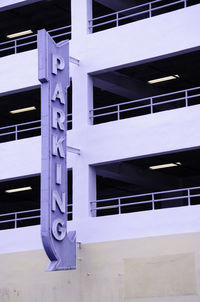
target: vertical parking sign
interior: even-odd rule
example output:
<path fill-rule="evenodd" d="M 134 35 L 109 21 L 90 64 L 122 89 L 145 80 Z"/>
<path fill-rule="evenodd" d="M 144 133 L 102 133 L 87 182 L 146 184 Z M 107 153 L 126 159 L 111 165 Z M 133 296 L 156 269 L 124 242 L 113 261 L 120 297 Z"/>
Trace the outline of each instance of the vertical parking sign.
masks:
<path fill-rule="evenodd" d="M 67 153 L 67 124 L 66 120 L 67 112 L 67 89 L 69 86 L 69 44 L 67 40 L 56 44 L 47 32 L 43 29 L 38 31 L 38 56 L 39 80 L 41 83 L 41 102 L 42 156 L 41 183 L 41 235 L 44 248 L 51 262 L 47 269 L 47 271 L 76 269 L 76 232 L 67 232 Z"/>

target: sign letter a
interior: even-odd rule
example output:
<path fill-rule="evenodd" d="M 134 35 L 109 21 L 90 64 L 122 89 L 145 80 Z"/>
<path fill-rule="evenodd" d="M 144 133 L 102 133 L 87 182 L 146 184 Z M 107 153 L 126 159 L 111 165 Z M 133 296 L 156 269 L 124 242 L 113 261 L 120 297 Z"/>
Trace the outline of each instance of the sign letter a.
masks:
<path fill-rule="evenodd" d="M 65 104 L 65 100 L 63 91 L 62 86 L 60 82 L 59 81 L 56 85 L 52 98 L 52 101 L 56 101 L 54 100 L 59 99 L 61 104 Z"/>

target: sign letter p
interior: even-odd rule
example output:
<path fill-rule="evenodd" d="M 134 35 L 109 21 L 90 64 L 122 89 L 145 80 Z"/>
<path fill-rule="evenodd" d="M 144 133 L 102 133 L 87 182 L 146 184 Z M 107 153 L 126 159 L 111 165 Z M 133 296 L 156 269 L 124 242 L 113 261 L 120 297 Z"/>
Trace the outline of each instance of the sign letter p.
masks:
<path fill-rule="evenodd" d="M 60 71 L 64 69 L 65 67 L 65 62 L 62 56 L 56 55 L 58 54 L 53 54 L 52 57 L 52 73 L 55 75 L 57 75 L 57 71 L 60 70 Z"/>

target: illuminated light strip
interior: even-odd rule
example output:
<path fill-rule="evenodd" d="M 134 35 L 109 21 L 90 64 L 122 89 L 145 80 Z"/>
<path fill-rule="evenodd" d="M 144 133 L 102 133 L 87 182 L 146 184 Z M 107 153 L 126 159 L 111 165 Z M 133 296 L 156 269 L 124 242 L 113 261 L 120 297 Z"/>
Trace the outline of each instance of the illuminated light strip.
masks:
<path fill-rule="evenodd" d="M 10 39 L 22 36 L 30 34 L 34 33 L 33 32 L 32 30 L 28 30 L 20 32 L 7 35 L 6 37 Z"/>
<path fill-rule="evenodd" d="M 36 110 L 36 107 L 34 106 L 30 107 L 28 107 L 14 110 L 10 111 L 11 114 L 15 114 L 29 111 Z"/>
<path fill-rule="evenodd" d="M 158 169 L 167 168 L 179 166 L 182 164 L 179 162 L 175 162 L 177 163 L 171 163 L 159 165 L 154 166 L 150 166 L 149 169 L 154 170 Z"/>
<path fill-rule="evenodd" d="M 7 193 L 13 193 L 25 191 L 32 190 L 32 187 L 30 186 L 26 187 L 23 187 L 19 188 L 11 189 L 4 191 Z"/>
<path fill-rule="evenodd" d="M 148 82 L 149 84 L 153 84 L 166 81 L 172 80 L 180 78 L 180 76 L 179 75 L 175 75 L 173 76 L 169 76 L 156 79 L 150 80 Z"/>

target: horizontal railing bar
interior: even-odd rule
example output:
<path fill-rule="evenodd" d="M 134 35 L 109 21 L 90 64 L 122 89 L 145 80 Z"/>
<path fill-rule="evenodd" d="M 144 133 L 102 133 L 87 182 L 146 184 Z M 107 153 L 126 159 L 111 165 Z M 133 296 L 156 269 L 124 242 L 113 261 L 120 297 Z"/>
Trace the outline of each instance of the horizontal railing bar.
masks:
<path fill-rule="evenodd" d="M 113 198 L 98 200 L 89 202 L 92 204 L 92 203 L 96 203 L 109 201 L 113 201 L 117 200 L 116 201 L 120 199 L 120 200 L 123 199 L 127 199 L 137 197 L 141 197 L 148 196 L 148 194 L 150 198 L 153 193 L 145 193 L 147 194 L 143 194 L 128 196 Z"/>
<path fill-rule="evenodd" d="M 179 98 L 174 99 L 160 102 L 155 103 L 151 104 L 154 106 L 163 104 L 167 103 L 174 102 L 181 100 L 190 99 L 195 97 L 199 97 L 200 95 L 200 94 L 196 94 L 198 95 L 186 96 Z"/>
<path fill-rule="evenodd" d="M 131 8 L 124 9 L 113 13 L 107 14 L 103 16 L 96 17 L 89 20 L 89 21 L 93 21 L 101 19 L 107 17 L 122 13 L 127 12 L 134 9 L 140 8 L 145 6 L 149 6 L 150 3 L 152 3 L 150 4 L 158 2 L 160 1 L 164 1 L 162 0 L 161 0 L 157 1 L 157 0 L 155 1 L 150 2 L 143 4 L 139 5 L 131 7 Z M 183 1 L 185 0 L 180 0 Z"/>
<path fill-rule="evenodd" d="M 155 203 L 161 201 L 165 201 L 177 199 L 188 199 L 188 196 L 180 196 L 178 197 L 170 198 L 155 200 L 151 199 L 153 200 L 142 201 L 140 202 L 136 202 L 121 204 L 121 203 L 117 205 L 105 206 L 101 207 L 100 205 L 100 207 L 92 208 L 91 211 L 96 211 L 104 209 L 109 209 L 122 207 L 135 205 L 146 204 L 151 204 L 155 202 Z M 190 197 L 200 197 L 200 194 L 196 194 L 198 195 L 193 195 L 191 196 L 190 194 Z M 121 197 L 120 200 L 121 202 Z"/>
<path fill-rule="evenodd" d="M 144 11 L 132 14 L 131 14 L 127 16 L 119 17 L 118 19 L 119 21 L 122 20 L 126 19 L 139 15 L 147 13 L 149 13 L 149 10 L 144 10 Z"/>
<path fill-rule="evenodd" d="M 41 218 L 41 216 L 33 216 L 29 217 L 26 217 L 14 219 L 13 217 L 13 219 L 0 221 L 0 225 L 2 223 L 17 222 L 23 220 L 33 219 L 37 218 Z M 72 212 L 68 212 L 68 214 L 72 214 Z"/>
<path fill-rule="evenodd" d="M 33 44 L 37 44 L 37 41 L 32 41 L 30 42 L 29 42 L 21 44 L 17 44 L 16 48 L 17 47 L 18 48 L 29 45 Z"/>
<path fill-rule="evenodd" d="M 117 111 L 111 111 L 113 112 L 109 112 L 95 115 L 90 116 L 90 118 L 91 118 L 95 117 L 96 119 L 96 117 L 109 115 L 116 114 L 119 112 Z"/>
<path fill-rule="evenodd" d="M 93 210 L 97 210 L 95 211 L 105 209 L 110 209 L 119 208 L 119 205 L 115 205 L 111 206 L 106 206 L 94 208 L 91 209 Z"/>
<path fill-rule="evenodd" d="M 152 99 L 157 98 L 168 96 L 174 95 L 176 94 L 188 92 L 200 89 L 199 85 L 198 87 L 192 88 L 186 90 L 182 90 L 178 91 L 165 94 L 151 96 L 151 97 L 139 99 L 126 102 L 122 103 L 114 104 L 115 105 L 110 105 L 102 107 L 91 109 L 90 112 L 103 109 L 109 108 L 117 106 L 125 105 L 133 103 L 137 103 L 138 102 L 150 100 L 152 97 Z M 194 95 L 193 96 L 189 96 L 186 98 L 194 97 Z M 158 103 L 154 103 L 153 105 L 157 104 Z M 200 94 L 196 95 L 199 96 L 200 96 Z"/>
<path fill-rule="evenodd" d="M 0 136 L 2 136 L 11 135 L 16 133 L 16 131 L 12 131 L 12 132 L 1 133 Z"/>
<path fill-rule="evenodd" d="M 12 49 L 16 48 L 15 47 L 15 45 L 13 45 L 13 46 L 2 49 L 0 49 L 0 51 L 4 51 Z"/>
<path fill-rule="evenodd" d="M 164 94 L 159 95 L 155 95 L 151 97 L 153 98 L 157 98 L 166 96 L 173 95 L 179 93 L 183 93 L 187 91 L 192 91 L 198 89 L 200 89 L 200 86 L 196 87 L 190 88 L 189 89 L 181 90 L 177 91 Z"/>
<path fill-rule="evenodd" d="M 196 194 L 192 195 L 190 193 L 189 197 L 190 195 L 190 198 L 200 197 L 200 194 Z"/>
<path fill-rule="evenodd" d="M 114 198 L 102 199 L 94 201 L 89 202 L 92 203 L 93 203 L 109 201 L 123 199 L 127 199 L 137 197 L 141 197 L 148 196 L 149 194 L 150 198 L 153 194 L 155 199 L 155 195 L 158 194 L 172 193 L 177 192 L 185 192 L 183 191 L 191 190 L 200 189 L 200 186 L 196 187 L 194 187 L 178 189 L 171 190 L 165 191 L 161 191 L 149 193 L 139 194 L 128 196 L 121 196 L 121 197 L 119 196 Z M 192 194 L 189 195 L 192 197 Z"/>
<path fill-rule="evenodd" d="M 35 123 L 38 123 L 42 121 L 40 120 L 35 120 L 37 121 L 32 121 L 18 124 L 6 126 L 4 127 L 0 127 L 0 130 L 3 129 L 9 128 L 17 126 L 18 128 L 18 126 L 27 125 Z"/>
<path fill-rule="evenodd" d="M 8 221 L 14 220 L 12 221 L 21 220 L 28 219 L 36 217 L 40 217 L 40 215 L 34 216 L 22 217 L 18 217 L 20 215 L 29 213 L 40 212 L 40 209 L 38 209 L 34 210 L 23 211 L 8 213 L 0 214 L 0 217 L 10 216 L 14 216 L 14 218 L 17 214 L 17 217 L 15 218 L 7 220 Z M 67 214 L 71 214 L 74 212 L 70 211 L 67 211 Z M 71 205 L 71 207 L 74 205 L 70 204 L 66 206 L 69 208 Z M 0 222 L 2 222 L 1 220 Z"/>
<path fill-rule="evenodd" d="M 37 127 L 36 127 L 25 129 L 17 130 L 17 133 L 25 132 L 34 130 L 39 129 L 41 129 L 41 126 Z"/>
<path fill-rule="evenodd" d="M 17 50 L 21 47 L 23 47 L 29 45 L 36 44 L 37 42 L 37 34 L 33 34 L 31 35 L 27 35 L 27 36 L 11 40 L 12 41 L 5 41 L 0 43 L 0 47 L 11 44 L 11 46 L 1 49 L 0 48 L 0 52 L 2 52 L 8 50 L 15 50 L 15 53 L 17 53 Z M 67 25 L 69 26 L 65 26 L 58 28 L 53 29 L 48 31 L 50 33 L 55 33 L 55 35 L 51 36 L 54 38 L 60 37 L 71 34 L 71 25 Z M 70 31 L 67 31 L 56 35 L 56 33 L 62 30 L 67 30 L 65 29 L 70 29 Z M 27 41 L 21 44 L 19 43 L 22 41 Z M 31 39 L 35 39 L 34 40 L 27 42 Z"/>
<path fill-rule="evenodd" d="M 31 125 L 37 123 L 41 123 L 41 120 L 35 120 L 37 121 L 32 121 L 24 123 L 11 125 L 2 127 L 0 127 L 0 131 L 3 130 L 12 128 L 16 129 L 16 127 L 18 128 L 22 126 Z M 36 127 L 25 129 L 17 129 L 17 133 L 18 132 L 20 132 L 32 130 L 41 128 L 41 126 L 36 126 Z M 68 117 L 67 123 L 72 122 L 72 114 L 67 114 L 67 119 Z M 12 134 L 16 132 L 16 130 L 14 131 L 13 131 L 5 133 L 0 134 L 1 135 L 3 135 Z"/>
<path fill-rule="evenodd" d="M 96 207 L 92 206 L 91 211 L 92 212 L 102 210 L 110 209 L 114 209 L 118 208 L 119 210 L 123 207 L 138 205 L 145 204 L 151 204 L 152 206 L 152 210 L 157 210 L 159 209 L 155 209 L 153 205 L 159 202 L 163 202 L 165 201 L 186 199 L 189 201 L 189 199 L 197 197 L 200 197 L 200 194 L 193 194 L 192 195 L 191 190 L 200 189 L 200 187 L 193 187 L 189 188 L 179 189 L 150 193 L 140 194 L 136 195 L 113 198 L 111 198 L 102 200 L 98 200 L 90 202 L 91 205 L 95 203 Z M 185 192 L 186 195 L 180 196 L 169 197 L 157 199 L 155 199 L 155 195 L 162 194 L 170 193 L 174 192 Z M 132 202 L 120 203 L 125 199 L 130 199 L 136 197 L 140 197 L 143 196 L 148 196 L 152 198 L 149 200 Z M 117 204 L 105 206 L 99 206 L 99 202 L 105 202 L 108 201 L 112 201 L 116 203 L 118 203 Z M 190 204 L 188 201 L 188 205 L 190 205 Z"/>
<path fill-rule="evenodd" d="M 144 11 L 133 14 L 127 16 L 119 17 L 118 19 L 119 21 L 125 19 L 130 18 L 134 16 L 140 15 L 146 13 L 150 12 L 147 10 L 145 11 Z M 107 24 L 114 22 L 116 22 L 116 19 L 111 19 L 113 20 L 110 20 L 96 24 L 92 25 L 93 26 L 89 26 L 89 28 L 93 28 Z"/>
<path fill-rule="evenodd" d="M 152 103 L 152 107 L 153 106 L 159 105 L 166 104 L 179 101 L 184 100 L 187 98 L 185 97 L 181 97 L 179 98 L 173 99 L 159 102 L 155 103 Z"/>
<path fill-rule="evenodd" d="M 38 216 L 34 216 L 24 217 L 16 218 L 15 222 L 16 221 L 26 220 L 30 219 L 39 218 L 42 216 L 38 215 L 40 216 L 36 215 Z"/>
<path fill-rule="evenodd" d="M 94 18 L 90 19 L 89 22 L 98 20 L 104 18 L 111 16 L 113 16 L 117 14 L 119 14 L 130 11 L 130 10 L 137 9 L 142 7 L 151 5 L 155 3 L 157 3 L 162 1 L 164 0 L 158 0 L 150 2 L 143 4 L 139 5 L 129 8 L 118 11 L 113 13 L 107 14 L 103 16 L 101 16 Z M 180 0 L 170 4 L 167 4 L 167 6 L 172 6 L 179 3 L 184 3 L 184 0 Z M 151 10 L 153 10 L 163 8 L 166 6 L 164 5 L 162 6 L 160 6 L 156 8 L 152 8 Z M 128 14 L 127 19 L 129 16 Z"/>
<path fill-rule="evenodd" d="M 150 2 L 154 4 L 155 3 L 156 3 L 164 1 L 165 0 L 157 0 Z M 185 0 L 179 0 L 179 1 L 184 3 Z M 172 1 L 174 0 L 170 0 Z M 173 5 L 173 2 L 172 3 Z"/>
<path fill-rule="evenodd" d="M 163 5 L 158 7 L 152 8 L 151 7 L 151 11 L 152 11 L 164 8 L 176 5 L 176 4 L 183 3 L 184 5 L 184 1 L 180 0 L 181 1 L 177 1 L 173 3 Z"/>
<path fill-rule="evenodd" d="M 52 38 L 55 38 L 67 35 L 71 34 L 71 32 L 66 32 L 68 33 L 63 33 L 52 36 Z"/>
<path fill-rule="evenodd" d="M 16 130 L 10 131 L 12 132 L 0 133 L 0 136 L 12 135 L 13 134 L 26 132 L 35 130 L 40 129 L 41 129 L 41 126 L 39 126 L 37 127 L 25 129 L 21 129 L 20 131 L 18 128 L 16 132 Z M 72 123 L 72 121 L 70 120 L 68 120 L 67 123 Z"/>
<path fill-rule="evenodd" d="M 34 35 L 29 35 L 28 37 L 28 35 L 24 37 L 18 38 L 11 41 L 17 41 L 15 40 L 19 41 L 31 38 L 37 37 L 37 34 L 32 34 Z"/>
<path fill-rule="evenodd" d="M 27 213 L 40 211 L 40 209 L 32 209 L 34 210 L 30 210 L 24 211 L 14 212 L 2 214 L 0 214 L 0 217 L 10 215 L 23 214 Z"/>
<path fill-rule="evenodd" d="M 138 110 L 144 108 L 151 108 L 161 105 L 173 103 L 180 101 L 188 100 L 188 101 L 195 98 L 200 97 L 200 96 L 199 92 L 198 94 L 188 95 L 188 93 L 200 89 L 200 87 L 197 87 L 186 90 L 183 90 L 161 95 L 149 97 L 147 98 L 139 99 L 127 102 L 110 105 L 97 108 L 96 108 L 89 110 L 90 119 L 104 116 L 111 115 L 124 112 L 128 112 Z M 125 106 L 130 106 L 132 105 L 130 104 L 147 102 L 148 100 L 149 104 L 139 106 L 135 107 L 131 107 L 124 109 L 119 108 Z M 181 97 L 172 98 L 167 100 L 167 97 L 168 96 L 176 95 L 184 93 L 185 95 Z M 109 109 L 110 107 L 116 111 L 105 112 L 96 114 L 95 112 Z M 166 97 L 166 100 L 161 101 L 157 101 L 162 97 Z M 185 104 L 184 102 L 184 106 L 186 106 Z"/>
<path fill-rule="evenodd" d="M 52 32 L 61 30 L 71 28 L 71 25 L 67 25 L 69 26 L 64 26 L 59 28 L 51 29 L 53 30 L 48 30 L 48 33 L 51 33 Z"/>
<path fill-rule="evenodd" d="M 144 108 L 151 107 L 151 104 L 146 104 L 148 105 L 144 105 L 131 108 L 124 109 L 120 109 L 120 113 L 123 112 L 125 112 L 135 110 Z"/>
<path fill-rule="evenodd" d="M 12 41 L 8 41 L 0 42 L 0 45 L 9 44 L 10 43 L 14 43 L 16 41 L 14 40 L 10 40 Z"/>
<path fill-rule="evenodd" d="M 90 26 L 89 25 L 89 29 L 97 27 L 108 24 L 116 22 L 116 19 L 111 20 L 107 21 L 101 23 Z"/>
<path fill-rule="evenodd" d="M 117 105 L 113 104 L 115 105 L 110 105 L 97 108 L 91 109 L 90 108 L 89 112 L 98 111 L 96 110 L 101 110 L 109 108 L 117 107 L 117 106 L 121 104 L 115 104 Z"/>
<path fill-rule="evenodd" d="M 188 199 L 188 195 L 183 195 L 185 196 L 181 196 L 169 197 L 158 199 L 154 199 L 154 202 L 166 201 L 171 200 L 186 199 Z M 192 197 L 191 194 L 190 197 Z"/>
<path fill-rule="evenodd" d="M 125 206 L 136 205 L 145 204 L 149 203 L 152 204 L 152 200 L 148 201 L 144 201 L 132 203 L 121 204 L 110 206 L 97 207 L 94 209 L 94 208 L 91 210 L 96 210 L 103 209 L 113 208 L 115 207 L 117 208 Z"/>
<path fill-rule="evenodd" d="M 191 187 L 179 189 L 165 191 L 155 192 L 151 194 L 164 194 L 169 192 L 170 193 L 176 192 L 180 192 L 193 189 L 200 189 L 200 186 L 196 187 Z"/>
<path fill-rule="evenodd" d="M 11 220 L 6 220 L 0 221 L 0 224 L 3 223 L 11 222 L 15 222 L 17 220 L 13 219 L 9 219 Z"/>

